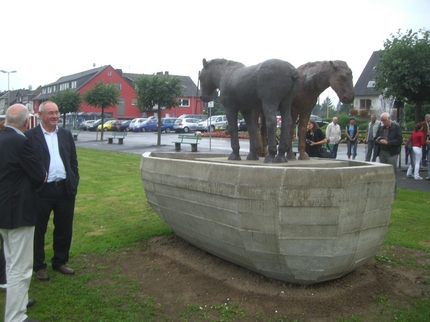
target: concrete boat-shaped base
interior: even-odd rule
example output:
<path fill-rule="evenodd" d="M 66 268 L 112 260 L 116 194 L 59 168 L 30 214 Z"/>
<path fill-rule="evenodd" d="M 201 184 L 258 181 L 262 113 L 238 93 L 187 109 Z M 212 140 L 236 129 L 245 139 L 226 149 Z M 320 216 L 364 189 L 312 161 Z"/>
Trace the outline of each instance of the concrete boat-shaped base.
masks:
<path fill-rule="evenodd" d="M 227 155 L 196 153 L 150 153 L 142 154 L 141 173 L 147 200 L 156 212 L 177 235 L 194 245 L 213 254 L 268 277 L 296 284 L 312 284 L 341 277 L 372 259 L 384 240 L 391 211 L 395 178 L 392 166 L 384 164 L 326 159 L 314 159 L 307 161 L 293 161 L 283 164 L 264 164 L 262 159 L 257 161 L 227 161 Z"/>

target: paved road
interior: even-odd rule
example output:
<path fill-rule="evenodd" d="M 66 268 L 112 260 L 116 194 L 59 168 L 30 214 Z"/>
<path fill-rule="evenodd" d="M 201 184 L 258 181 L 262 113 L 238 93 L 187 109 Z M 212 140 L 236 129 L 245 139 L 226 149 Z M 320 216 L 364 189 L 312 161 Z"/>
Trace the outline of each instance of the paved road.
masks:
<path fill-rule="evenodd" d="M 153 132 L 148 132 L 142 133 L 136 132 L 128 132 L 123 144 L 119 145 L 115 139 L 113 144 L 107 144 L 107 139 L 109 132 L 104 132 L 104 141 L 100 141 L 100 132 L 89 132 L 81 131 L 76 142 L 77 146 L 96 149 L 137 154 L 141 154 L 145 152 L 151 151 L 174 152 L 174 145 L 172 142 L 177 140 L 177 133 L 163 133 L 161 136 L 161 145 L 157 147 L 157 134 Z M 404 155 L 402 157 L 400 170 L 396 174 L 398 187 L 415 190 L 430 191 L 430 181 L 426 180 L 417 180 L 406 178 L 406 173 L 407 165 L 405 164 Z M 211 138 L 203 138 L 200 142 L 198 148 L 199 152 L 216 153 L 224 153 L 229 154 L 231 151 L 229 139 Z M 359 144 L 357 152 L 358 153 L 356 161 L 365 161 L 365 144 Z M 337 159 L 343 160 L 347 160 L 346 149 L 346 144 L 340 144 Z M 247 155 L 249 149 L 249 140 L 240 140 L 241 154 Z M 182 151 L 191 151 L 191 147 L 187 145 L 182 147 Z M 427 169 L 423 169 L 421 175 L 424 179 L 427 175 Z"/>

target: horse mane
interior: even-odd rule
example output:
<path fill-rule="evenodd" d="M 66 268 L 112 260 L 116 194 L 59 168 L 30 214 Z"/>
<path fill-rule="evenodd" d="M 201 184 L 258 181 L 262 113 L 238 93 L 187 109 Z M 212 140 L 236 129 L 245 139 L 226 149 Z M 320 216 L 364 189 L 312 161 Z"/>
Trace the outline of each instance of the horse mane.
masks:
<path fill-rule="evenodd" d="M 213 59 L 207 62 L 208 65 L 221 65 L 225 67 L 244 67 L 245 65 L 239 62 L 234 61 L 225 59 L 221 59 L 218 58 L 214 59 Z"/>

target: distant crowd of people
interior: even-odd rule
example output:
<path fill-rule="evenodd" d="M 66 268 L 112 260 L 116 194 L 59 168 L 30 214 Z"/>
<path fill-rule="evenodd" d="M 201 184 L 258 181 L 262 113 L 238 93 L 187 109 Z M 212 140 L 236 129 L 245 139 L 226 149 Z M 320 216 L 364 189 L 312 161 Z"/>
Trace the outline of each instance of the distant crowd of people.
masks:
<path fill-rule="evenodd" d="M 371 115 L 371 119 L 367 126 L 365 140 L 366 148 L 365 161 L 374 163 L 379 156 L 379 163 L 391 164 L 397 172 L 398 157 L 401 151 L 403 140 L 402 131 L 399 125 L 392 121 L 389 113 L 382 113 L 378 121 L 375 113 Z M 347 146 L 347 155 L 348 159 L 356 160 L 357 154 L 358 137 L 359 131 L 355 122 L 355 118 L 351 116 L 349 123 L 343 131 L 338 123 L 338 118 L 334 117 L 331 122 L 326 127 L 325 135 L 318 126 L 316 122 L 309 121 L 306 136 L 306 152 L 311 157 L 325 157 L 321 152 L 325 150 L 324 146 L 328 144 L 332 159 L 337 157 L 339 143 L 342 139 L 342 131 L 345 135 Z M 418 180 L 424 179 L 420 176 L 420 167 L 428 166 L 426 180 L 430 180 L 430 114 L 427 114 L 424 121 L 415 124 L 415 128 L 406 146 L 406 153 L 412 157 L 410 163 L 406 176 Z M 396 197 L 396 188 L 393 196 Z"/>

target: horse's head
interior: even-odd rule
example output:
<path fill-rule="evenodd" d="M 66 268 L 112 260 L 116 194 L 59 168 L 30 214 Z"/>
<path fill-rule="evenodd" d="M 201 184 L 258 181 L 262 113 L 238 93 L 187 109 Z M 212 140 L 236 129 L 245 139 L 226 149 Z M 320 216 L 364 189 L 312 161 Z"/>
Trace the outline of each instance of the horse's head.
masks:
<path fill-rule="evenodd" d="M 330 85 L 336 93 L 342 103 L 346 104 L 351 103 L 354 99 L 354 92 L 352 76 L 352 72 L 346 63 L 342 61 L 330 61 L 330 64 L 333 70 L 330 77 L 329 81 Z"/>
<path fill-rule="evenodd" d="M 209 61 L 208 63 L 205 58 L 204 60 L 203 58 L 203 68 L 201 71 L 199 76 L 201 92 L 201 97 L 202 101 L 207 102 L 212 101 L 213 99 L 213 95 L 214 91 L 218 88 L 218 86 L 215 81 L 214 72 Z"/>

